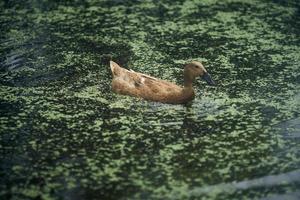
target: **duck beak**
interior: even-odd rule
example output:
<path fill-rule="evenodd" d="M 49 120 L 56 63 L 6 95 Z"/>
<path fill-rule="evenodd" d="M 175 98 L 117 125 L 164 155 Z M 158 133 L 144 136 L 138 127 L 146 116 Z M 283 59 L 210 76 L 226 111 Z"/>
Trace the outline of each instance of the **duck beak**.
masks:
<path fill-rule="evenodd" d="M 202 75 L 202 79 L 204 79 L 208 84 L 209 85 L 213 86 L 217 84 L 212 80 L 212 79 L 209 73 L 205 72 L 203 76 Z"/>

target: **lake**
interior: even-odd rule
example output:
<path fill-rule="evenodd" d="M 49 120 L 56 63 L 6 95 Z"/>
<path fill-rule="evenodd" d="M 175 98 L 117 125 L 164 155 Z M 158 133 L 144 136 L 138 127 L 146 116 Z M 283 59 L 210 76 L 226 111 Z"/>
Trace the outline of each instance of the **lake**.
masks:
<path fill-rule="evenodd" d="M 218 1 L 214 0 L 144 0 L 87 0 L 83 1 L 16 0 L 0 1 L 0 199 L 84 200 L 99 199 L 256 199 L 272 200 L 300 198 L 300 3 L 296 0 L 265 0 L 261 1 L 231 0 Z M 108 63 L 111 59 L 128 69 L 151 75 L 181 85 L 183 81 L 183 66 L 191 60 L 201 61 L 218 85 L 213 87 L 199 79 L 195 82 L 196 98 L 187 105 L 172 105 L 145 101 L 141 99 L 114 94 L 110 86 L 112 77 Z"/>

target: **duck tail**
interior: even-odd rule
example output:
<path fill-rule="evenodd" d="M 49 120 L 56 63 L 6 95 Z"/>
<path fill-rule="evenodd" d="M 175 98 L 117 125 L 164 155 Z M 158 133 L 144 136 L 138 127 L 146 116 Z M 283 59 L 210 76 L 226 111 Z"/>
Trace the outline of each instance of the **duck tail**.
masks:
<path fill-rule="evenodd" d="M 113 61 L 110 61 L 110 66 L 113 76 L 117 76 L 121 73 L 120 72 L 122 69 L 118 64 Z"/>

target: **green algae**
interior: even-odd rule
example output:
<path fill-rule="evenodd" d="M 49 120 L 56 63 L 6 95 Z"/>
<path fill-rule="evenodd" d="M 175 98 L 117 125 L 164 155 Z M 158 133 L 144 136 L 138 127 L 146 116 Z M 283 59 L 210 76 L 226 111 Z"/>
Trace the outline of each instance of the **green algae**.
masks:
<path fill-rule="evenodd" d="M 251 199 L 299 193 L 299 181 L 287 178 L 290 172 L 299 177 L 299 135 L 297 131 L 299 120 L 299 64 L 300 60 L 299 21 L 299 3 L 295 1 L 250 1 L 236 0 L 216 1 L 212 0 L 198 1 L 193 0 L 169 1 L 70 1 L 60 2 L 43 0 L 39 1 L 10 1 L 0 3 L 1 42 L 0 51 L 1 59 L 0 78 L 0 147 L 1 151 L 0 190 L 1 199 L 243 199 Z M 111 57 L 123 66 L 182 84 L 182 65 L 190 60 L 201 60 L 217 82 L 217 87 L 209 87 L 199 80 L 195 83 L 196 99 L 189 105 L 166 105 L 113 94 L 110 89 L 111 76 L 107 60 Z M 272 175 L 286 183 L 255 184 L 257 180 L 263 180 Z M 248 181 L 244 189 L 239 184 Z"/>

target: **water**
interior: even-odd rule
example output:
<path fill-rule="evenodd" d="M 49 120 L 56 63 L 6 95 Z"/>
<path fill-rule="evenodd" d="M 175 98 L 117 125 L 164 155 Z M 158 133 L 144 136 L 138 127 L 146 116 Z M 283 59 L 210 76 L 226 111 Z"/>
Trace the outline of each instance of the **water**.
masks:
<path fill-rule="evenodd" d="M 299 121 L 300 5 L 297 1 L 250 1 L 236 0 L 216 1 L 212 0 L 198 1 L 187 0 L 175 1 L 96 1 L 92 0 L 68 2 L 52 1 L 15 1 L 0 2 L 0 31 L 0 147 L 1 151 L 0 190 L 1 199 L 242 199 L 298 199 L 300 191 Z M 134 98 L 113 94 L 110 89 L 111 76 L 108 61 L 109 57 L 125 67 L 181 84 L 183 64 L 191 60 L 201 60 L 219 86 L 211 87 L 199 80 L 195 83 L 196 99 L 188 105 L 171 105 L 149 102 Z"/>

